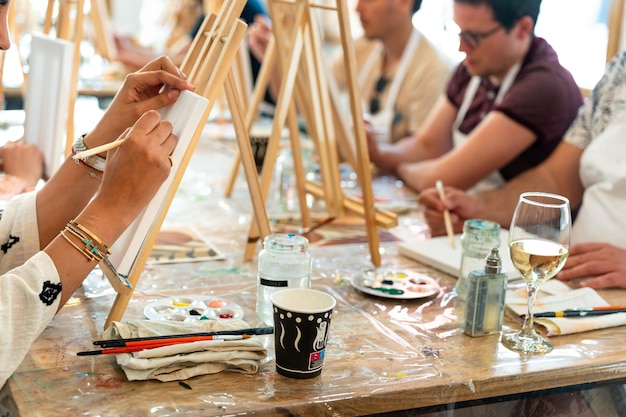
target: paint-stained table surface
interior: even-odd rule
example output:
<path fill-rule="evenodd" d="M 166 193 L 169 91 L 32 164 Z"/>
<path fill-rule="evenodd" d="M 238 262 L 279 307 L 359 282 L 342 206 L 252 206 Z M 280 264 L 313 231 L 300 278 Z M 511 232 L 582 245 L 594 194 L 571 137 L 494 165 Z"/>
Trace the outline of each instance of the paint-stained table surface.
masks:
<path fill-rule="evenodd" d="M 497 335 L 478 338 L 464 336 L 451 306 L 441 307 L 441 296 L 455 285 L 454 278 L 398 255 L 394 239 L 423 238 L 426 232 L 419 210 L 412 209 L 402 215 L 399 227 L 387 233 L 381 248 L 384 269 L 420 272 L 436 279 L 442 287 L 437 294 L 423 299 L 397 300 L 373 297 L 353 289 L 348 280 L 368 267 L 368 249 L 357 232 L 348 245 L 333 233 L 333 224 L 318 231 L 320 240 L 310 248 L 314 258 L 312 287 L 331 293 L 337 300 L 322 375 L 310 380 L 292 380 L 275 373 L 272 336 L 264 336 L 268 354 L 257 374 L 222 373 L 191 378 L 183 384 L 176 382 L 128 381 L 112 355 L 76 357 L 78 351 L 93 349 L 92 340 L 100 337 L 113 297 L 94 274 L 36 341 L 23 363 L 3 388 L 0 404 L 17 416 L 167 416 L 172 415 L 345 416 L 366 415 L 506 396 L 555 388 L 626 378 L 626 347 L 623 327 L 552 338 L 556 348 L 546 356 L 523 357 L 501 346 Z M 254 313 L 256 290 L 256 261 L 243 263 L 243 248 L 251 218 L 245 183 L 239 182 L 232 198 L 223 197 L 223 185 L 230 167 L 231 142 L 202 139 L 165 223 L 191 223 L 227 257 L 222 261 L 149 266 L 143 275 L 123 319 L 143 319 L 143 309 L 148 303 L 168 296 L 192 294 L 216 295 L 237 302 L 245 309 L 245 320 L 252 326 L 260 325 Z M 602 291 L 602 295 L 611 303 L 626 304 L 625 291 Z M 364 234 L 358 222 L 343 227 Z M 519 326 L 507 321 L 506 328 Z M 324 244 L 324 237 L 335 243 Z"/>

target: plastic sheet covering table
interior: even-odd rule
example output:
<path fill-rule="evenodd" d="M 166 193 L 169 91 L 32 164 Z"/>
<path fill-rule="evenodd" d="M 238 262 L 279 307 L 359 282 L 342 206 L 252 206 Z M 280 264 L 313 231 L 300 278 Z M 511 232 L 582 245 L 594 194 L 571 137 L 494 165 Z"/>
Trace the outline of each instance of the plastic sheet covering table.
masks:
<path fill-rule="evenodd" d="M 99 279 L 96 272 L 88 281 L 93 285 L 78 292 L 37 340 L 18 370 L 2 389 L 1 410 L 11 410 L 10 416 L 189 416 L 238 415 L 277 416 L 355 416 L 413 409 L 427 411 L 444 404 L 467 404 L 564 387 L 626 378 L 626 328 L 615 328 L 552 338 L 556 348 L 546 356 L 522 357 L 499 344 L 499 335 L 473 338 L 463 334 L 451 305 L 441 306 L 442 295 L 453 287 L 456 279 L 398 255 L 393 239 L 381 245 L 383 268 L 419 272 L 438 280 L 442 290 L 425 299 L 399 300 L 369 296 L 354 289 L 348 280 L 370 267 L 365 243 L 311 246 L 314 259 L 312 287 L 332 294 L 338 300 L 331 326 L 322 376 L 307 380 L 293 380 L 275 373 L 272 336 L 263 336 L 269 353 L 257 374 L 223 373 L 192 378 L 184 382 L 128 381 L 112 355 L 77 357 L 76 352 L 94 348 L 90 341 L 101 336 L 102 327 L 113 300 L 112 293 L 94 291 L 93 282 Z M 246 320 L 253 326 L 261 325 L 254 313 L 256 290 L 256 263 L 242 263 L 244 245 L 251 217 L 245 183 L 238 184 L 232 198 L 223 198 L 223 184 L 230 165 L 231 143 L 203 137 L 165 223 L 189 222 L 227 256 L 221 261 L 147 266 L 123 319 L 143 319 L 143 308 L 150 302 L 175 295 L 197 294 L 227 298 L 244 307 Z M 398 229 L 390 231 L 390 237 L 419 239 L 428 237 L 419 209 L 402 215 Z M 605 291 L 601 294 L 612 303 L 626 304 L 626 291 Z M 518 327 L 517 323 L 507 321 L 506 328 Z"/>

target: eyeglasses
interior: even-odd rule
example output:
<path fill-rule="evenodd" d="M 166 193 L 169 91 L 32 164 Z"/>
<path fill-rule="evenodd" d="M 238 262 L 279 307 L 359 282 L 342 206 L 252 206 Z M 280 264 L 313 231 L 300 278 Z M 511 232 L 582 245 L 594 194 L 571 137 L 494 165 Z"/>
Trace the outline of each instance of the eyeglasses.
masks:
<path fill-rule="evenodd" d="M 496 33 L 498 31 L 503 28 L 500 24 L 492 29 L 482 33 L 477 33 L 469 31 L 463 31 L 459 32 L 459 35 L 462 40 L 465 41 L 470 48 L 474 49 L 478 47 L 481 41 Z"/>
<path fill-rule="evenodd" d="M 382 75 L 377 81 L 375 87 L 374 95 L 370 101 L 370 114 L 376 114 L 381 110 L 380 95 L 385 89 L 388 84 L 389 79 Z"/>

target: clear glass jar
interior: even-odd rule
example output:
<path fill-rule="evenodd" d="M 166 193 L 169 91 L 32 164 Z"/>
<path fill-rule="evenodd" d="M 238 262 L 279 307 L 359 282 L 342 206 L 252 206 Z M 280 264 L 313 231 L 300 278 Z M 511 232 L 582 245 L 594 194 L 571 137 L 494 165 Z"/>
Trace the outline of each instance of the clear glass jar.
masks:
<path fill-rule="evenodd" d="M 465 221 L 461 238 L 462 256 L 459 275 L 455 289 L 457 296 L 457 300 L 465 301 L 467 294 L 467 283 L 469 272 L 477 270 L 482 270 L 484 265 L 485 259 L 494 247 L 500 248 L 500 233 L 501 229 L 498 223 L 491 221 L 479 219 L 469 219 Z"/>
<path fill-rule="evenodd" d="M 264 240 L 264 249 L 258 254 L 258 276 L 256 310 L 258 317 L 266 324 L 273 324 L 272 304 L 270 298 L 273 293 L 288 288 L 310 288 L 311 282 L 311 270 L 312 260 L 308 250 L 309 241 L 304 237 L 296 234 L 283 234 L 276 233 L 267 236 Z"/>

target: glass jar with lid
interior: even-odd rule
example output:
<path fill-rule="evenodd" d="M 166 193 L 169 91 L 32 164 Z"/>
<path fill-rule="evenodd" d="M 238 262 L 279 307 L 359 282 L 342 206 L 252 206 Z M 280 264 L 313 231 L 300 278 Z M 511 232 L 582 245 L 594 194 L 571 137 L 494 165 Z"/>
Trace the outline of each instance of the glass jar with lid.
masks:
<path fill-rule="evenodd" d="M 311 282 L 311 270 L 312 260 L 308 250 L 309 242 L 305 237 L 300 235 L 275 233 L 267 236 L 264 240 L 263 247 L 258 257 L 258 273 L 256 311 L 258 316 L 265 324 L 273 324 L 272 304 L 270 298 L 273 293 L 288 288 L 310 288 Z"/>

